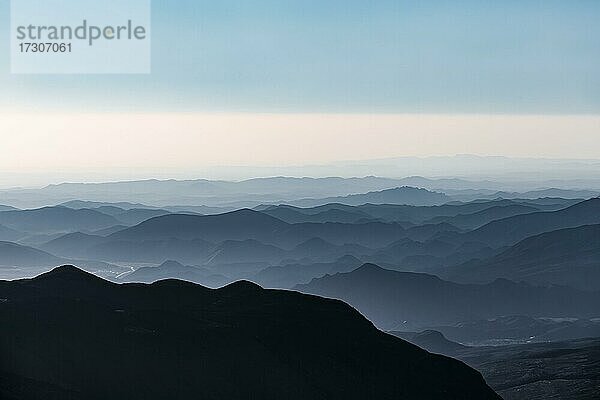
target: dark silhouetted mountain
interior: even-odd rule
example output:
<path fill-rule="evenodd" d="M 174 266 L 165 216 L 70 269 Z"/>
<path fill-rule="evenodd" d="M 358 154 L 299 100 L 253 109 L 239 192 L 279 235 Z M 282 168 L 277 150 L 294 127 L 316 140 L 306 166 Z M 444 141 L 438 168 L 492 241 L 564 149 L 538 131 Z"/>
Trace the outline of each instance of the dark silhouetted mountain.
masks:
<path fill-rule="evenodd" d="M 355 257 L 351 256 L 345 256 L 333 262 L 324 263 L 302 264 L 297 263 L 280 266 L 275 266 L 269 267 L 250 277 L 250 279 L 264 287 L 275 288 L 291 288 L 298 284 L 306 283 L 310 282 L 313 278 L 320 277 L 326 274 L 332 274 L 340 272 L 349 272 L 355 269 L 361 265 L 362 261 Z"/>
<path fill-rule="evenodd" d="M 385 329 L 403 331 L 439 325 L 446 325 L 476 319 L 484 319 L 517 314 L 533 316 L 576 317 L 593 317 L 597 315 L 600 298 L 600 292 L 586 292 L 564 287 L 545 288 L 532 286 L 524 283 L 516 283 L 506 280 L 498 280 L 485 285 L 461 284 L 445 281 L 433 275 L 385 270 L 373 264 L 366 264 L 352 272 L 329 275 L 316 279 L 305 285 L 299 285 L 294 288 L 303 292 L 344 300 L 355 307 L 377 325 Z"/>
<path fill-rule="evenodd" d="M 447 355 L 451 355 L 458 351 L 466 349 L 467 347 L 458 343 L 449 340 L 440 332 L 433 330 L 427 330 L 420 332 L 404 332 L 392 331 L 388 333 L 401 338 L 426 350 L 433 353 Z"/>
<path fill-rule="evenodd" d="M 495 220 L 523 214 L 533 213 L 539 211 L 539 208 L 518 204 L 505 206 L 494 206 L 478 212 L 470 214 L 461 214 L 450 217 L 435 217 L 428 222 L 432 223 L 439 223 L 444 222 L 462 229 L 475 229 Z"/>
<path fill-rule="evenodd" d="M 303 207 L 312 207 L 332 203 L 337 203 L 349 205 L 378 204 L 407 205 L 418 205 L 422 206 L 437 205 L 443 204 L 452 200 L 452 199 L 443 193 L 430 191 L 425 189 L 405 186 L 371 192 L 363 194 L 355 194 L 339 197 L 334 197 L 319 199 L 301 199 L 289 203 L 293 205 Z"/>
<path fill-rule="evenodd" d="M 500 247 L 514 244 L 528 237 L 542 233 L 560 229 L 592 224 L 600 224 L 600 198 L 596 198 L 587 200 L 558 211 L 548 212 L 539 212 L 515 216 L 491 222 L 479 228 L 464 235 L 469 240 L 480 241 L 491 245 L 494 247 Z"/>
<path fill-rule="evenodd" d="M 545 285 L 567 285 L 588 290 L 600 290 L 600 224 L 558 230 L 545 233 L 527 238 L 497 255 L 488 259 L 471 261 L 442 271 L 443 277 L 462 282 L 487 282 L 500 278 L 528 282 Z"/>
<path fill-rule="evenodd" d="M 398 338 L 379 331 L 356 311 L 342 302 L 285 291 L 265 290 L 254 284 L 243 281 L 215 290 L 176 280 L 161 281 L 151 285 L 137 284 L 118 285 L 107 282 L 72 267 L 61 267 L 34 279 L 0 283 L 0 318 L 9 329 L 0 330 L 0 398 L 26 400 L 37 398 L 54 399 L 187 399 L 191 398 L 238 399 L 258 398 L 263 399 L 499 399 L 476 371 L 453 359 L 429 353 Z"/>
<path fill-rule="evenodd" d="M 113 234 L 108 237 L 114 240 L 130 240 L 134 241 L 168 239 L 173 238 L 188 240 L 193 239 L 203 239 L 215 243 L 227 240 L 241 240 L 250 239 L 261 240 L 261 238 L 272 236 L 274 232 L 288 225 L 284 222 L 265 214 L 247 209 L 245 209 L 223 214 L 202 216 L 183 214 L 174 214 L 153 218 L 138 225 Z"/>
<path fill-rule="evenodd" d="M 156 267 L 142 267 L 129 274 L 125 274 L 118 278 L 120 282 L 130 282 L 153 283 L 160 280 L 171 279 L 178 279 L 196 283 L 213 288 L 220 287 L 232 281 L 224 276 L 212 273 L 209 269 L 191 266 L 185 266 L 175 261 L 169 260 Z"/>
<path fill-rule="evenodd" d="M 36 233 L 71 232 L 87 230 L 95 230 L 117 225 L 119 222 L 113 217 L 94 210 L 84 209 L 77 210 L 65 207 L 46 207 L 41 209 L 29 210 L 5 211 L 0 213 L 0 224 L 19 231 L 24 232 Z"/>
<path fill-rule="evenodd" d="M 3 266 L 14 267 L 12 266 L 25 267 L 56 266 L 64 262 L 65 260 L 43 251 L 9 242 L 0 242 L 0 266 Z"/>

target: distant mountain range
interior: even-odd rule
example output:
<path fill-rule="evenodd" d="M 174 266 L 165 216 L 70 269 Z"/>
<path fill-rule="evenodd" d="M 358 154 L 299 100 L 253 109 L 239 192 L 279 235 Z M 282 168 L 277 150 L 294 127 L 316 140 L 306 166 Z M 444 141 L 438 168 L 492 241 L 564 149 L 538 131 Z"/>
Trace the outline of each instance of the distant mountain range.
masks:
<path fill-rule="evenodd" d="M 72 267 L 61 267 L 34 279 L 0 283 L 0 318 L 10 329 L 0 331 L 0 398 L 11 400 L 30 400 L 50 392 L 50 398 L 87 399 L 182 399 L 186 398 L 335 399 L 499 399 L 476 371 L 453 359 L 428 353 L 411 344 L 379 331 L 355 310 L 341 302 L 290 292 L 265 290 L 249 282 L 239 282 L 215 291 L 183 281 L 168 280 L 149 285 L 115 285 Z"/>
<path fill-rule="evenodd" d="M 429 191 L 425 189 L 404 186 L 402 187 L 392 188 L 380 191 L 375 191 L 364 194 L 356 194 L 345 196 L 316 199 L 307 199 L 297 200 L 289 203 L 292 205 L 300 207 L 312 207 L 325 204 L 336 203 L 348 205 L 379 204 L 418 205 L 423 206 L 440 205 L 448 202 L 453 199 L 443 193 Z"/>
<path fill-rule="evenodd" d="M 351 178 L 333 177 L 316 178 L 275 176 L 238 181 L 208 180 L 204 179 L 188 180 L 152 180 L 94 183 L 64 183 L 37 189 L 12 189 L 0 191 L 4 203 L 21 208 L 34 208 L 58 204 L 76 208 L 95 208 L 103 204 L 112 203 L 123 209 L 138 208 L 164 208 L 174 212 L 189 211 L 204 213 L 224 212 L 246 207 L 251 208 L 261 204 L 275 204 L 295 202 L 304 199 L 315 199 L 313 204 L 325 204 L 334 198 L 359 195 L 356 199 L 346 199 L 353 202 L 359 201 L 361 193 L 376 192 L 407 186 L 444 194 L 454 200 L 469 201 L 477 199 L 516 198 L 560 197 L 574 199 L 583 199 L 598 196 L 600 192 L 600 178 L 586 179 L 583 172 L 593 170 L 597 162 L 577 162 L 578 167 L 583 168 L 581 179 L 568 178 L 540 181 L 538 168 L 533 179 L 523 181 L 524 171 L 518 170 L 519 180 L 507 179 L 503 181 L 484 179 L 428 178 L 420 176 L 411 176 L 404 178 L 386 178 L 373 176 L 373 166 Z M 459 158 L 471 166 L 463 175 L 471 175 L 473 171 L 482 172 L 482 158 L 467 158 Z M 411 168 L 394 168 L 391 176 L 396 176 L 399 170 L 407 173 Z M 493 161 L 506 170 L 507 159 Z M 447 176 L 449 170 L 441 169 L 438 174 L 428 176 Z M 553 171 L 561 163 L 553 162 Z M 424 160 L 413 160 L 418 166 Z M 306 171 L 302 169 L 302 175 L 306 176 Z M 373 194 L 369 196 L 376 199 L 377 195 Z M 409 196 L 401 199 L 404 203 Z"/>
<path fill-rule="evenodd" d="M 600 292 L 586 292 L 564 287 L 543 288 L 504 280 L 497 280 L 491 283 L 476 285 L 459 284 L 443 280 L 435 276 L 415 273 L 391 271 L 372 264 L 366 264 L 350 273 L 339 273 L 314 279 L 310 283 L 296 286 L 299 291 L 343 300 L 355 307 L 379 327 L 390 330 L 412 330 L 437 325 L 447 325 L 469 320 L 490 318 L 517 314 L 541 317 L 549 316 L 558 317 L 596 317 L 600 300 Z"/>

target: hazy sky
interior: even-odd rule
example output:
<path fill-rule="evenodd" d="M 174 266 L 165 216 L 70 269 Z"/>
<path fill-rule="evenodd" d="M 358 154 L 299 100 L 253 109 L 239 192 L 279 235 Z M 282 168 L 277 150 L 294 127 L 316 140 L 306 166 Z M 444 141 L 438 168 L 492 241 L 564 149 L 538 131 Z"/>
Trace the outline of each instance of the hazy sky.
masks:
<path fill-rule="evenodd" d="M 74 170 L 107 175 L 114 170 L 153 174 L 158 170 L 179 173 L 217 164 L 301 164 L 376 157 L 467 153 L 535 156 L 600 158 L 600 23 L 600 0 L 445 1 L 281 0 L 240 1 L 152 0 L 152 75 L 101 75 L 31 76 L 11 75 L 8 56 L 9 0 L 0 0 L 0 174 L 48 174 L 53 177 Z"/>
<path fill-rule="evenodd" d="M 214 166 L 279 166 L 324 164 L 342 160 L 358 160 L 400 156 L 430 156 L 466 153 L 523 157 L 576 158 L 600 159 L 599 136 L 600 116 L 557 116 L 461 115 L 331 114 L 267 114 L 229 113 L 209 114 L 189 113 L 55 114 L 18 114 L 0 115 L 0 131 L 12 133 L 3 137 L 0 170 L 4 172 L 0 184 L 34 183 L 31 175 L 43 178 L 41 182 L 36 178 L 35 183 L 54 181 L 53 176 L 62 176 L 66 179 L 82 179 L 88 175 L 95 180 L 101 179 L 157 177 L 202 177 L 203 168 Z"/>

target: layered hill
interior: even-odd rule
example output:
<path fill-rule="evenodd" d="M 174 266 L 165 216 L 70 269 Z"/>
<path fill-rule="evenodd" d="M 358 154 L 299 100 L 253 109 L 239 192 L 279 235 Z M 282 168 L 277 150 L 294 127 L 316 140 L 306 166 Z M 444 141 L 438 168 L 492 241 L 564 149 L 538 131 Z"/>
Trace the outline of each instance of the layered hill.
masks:
<path fill-rule="evenodd" d="M 441 272 L 442 276 L 448 279 L 463 282 L 489 282 L 499 278 L 504 278 L 519 281 L 525 281 L 541 285 L 562 284 L 588 290 L 600 290 L 600 224 L 558 230 L 530 237 L 522 241 L 493 257 L 486 259 L 473 261 L 457 266 L 449 268 Z"/>
<path fill-rule="evenodd" d="M 560 210 L 549 212 L 540 212 L 518 215 L 494 221 L 466 234 L 464 240 L 474 240 L 483 242 L 498 247 L 514 244 L 528 237 L 555 230 L 593 224 L 600 224 L 600 198 L 593 198 Z"/>

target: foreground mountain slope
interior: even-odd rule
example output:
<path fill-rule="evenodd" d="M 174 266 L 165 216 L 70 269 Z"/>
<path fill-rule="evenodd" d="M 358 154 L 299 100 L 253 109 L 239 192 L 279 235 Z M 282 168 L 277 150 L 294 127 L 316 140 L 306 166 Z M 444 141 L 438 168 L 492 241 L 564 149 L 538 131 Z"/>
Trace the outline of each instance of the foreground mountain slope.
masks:
<path fill-rule="evenodd" d="M 530 237 L 509 248 L 496 256 L 487 259 L 473 261 L 441 271 L 443 277 L 460 282 L 488 282 L 498 278 L 503 278 L 520 281 L 525 281 L 537 284 L 562 284 L 588 290 L 600 290 L 600 224 L 596 224 L 554 231 Z"/>
<path fill-rule="evenodd" d="M 435 276 L 426 274 L 391 271 L 372 264 L 367 264 L 349 273 L 339 273 L 312 280 L 309 284 L 295 286 L 299 291 L 343 300 L 355 307 L 378 326 L 390 330 L 408 330 L 431 327 L 437 324 L 443 325 L 472 320 L 519 314 L 533 316 L 574 317 L 596 317 L 600 300 L 600 292 L 586 292 L 564 287 L 543 288 L 504 280 L 498 280 L 485 285 L 459 284 L 443 280 Z"/>
<path fill-rule="evenodd" d="M 290 292 L 267 290 L 248 282 L 239 282 L 215 291 L 183 281 L 163 281 L 150 285 L 137 284 L 119 285 L 113 284 L 66 265 L 34 279 L 0 283 L 0 318 L 10 329 L 0 330 L 0 397 L 4 399 L 159 399 L 249 399 L 500 399 L 485 383 L 479 373 L 458 361 L 428 353 L 399 339 L 379 331 L 356 311 L 341 302 Z"/>

